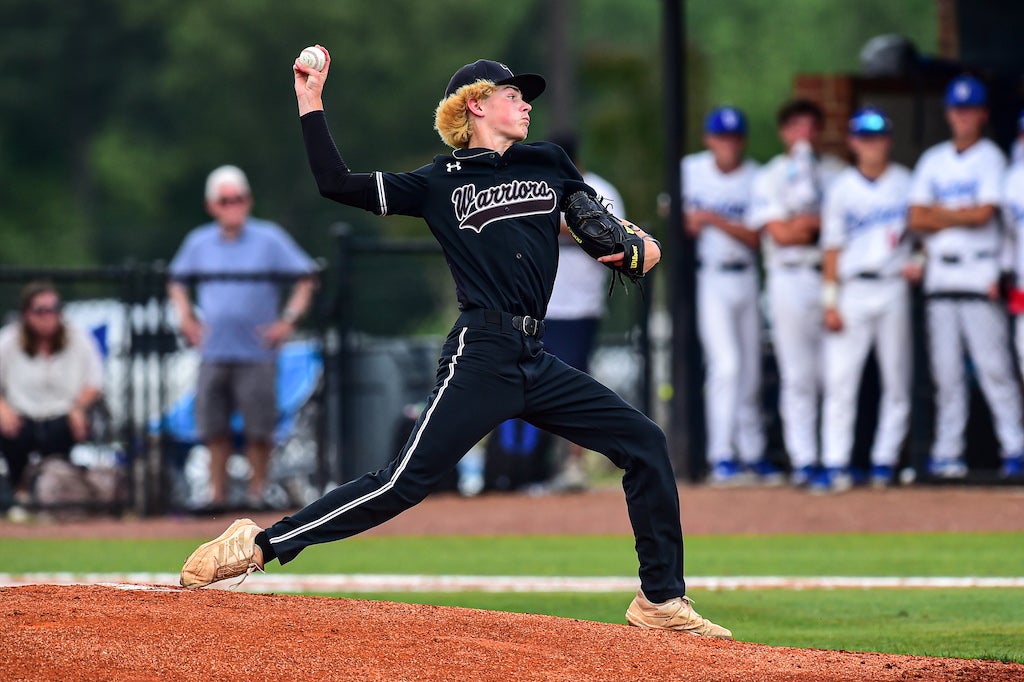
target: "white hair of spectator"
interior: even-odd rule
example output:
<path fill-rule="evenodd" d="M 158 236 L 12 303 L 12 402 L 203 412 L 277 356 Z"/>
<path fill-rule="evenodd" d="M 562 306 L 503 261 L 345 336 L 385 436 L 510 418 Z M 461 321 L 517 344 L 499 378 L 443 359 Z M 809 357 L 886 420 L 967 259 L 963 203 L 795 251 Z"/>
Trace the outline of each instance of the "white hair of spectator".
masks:
<path fill-rule="evenodd" d="M 251 192 L 246 174 L 238 167 L 231 165 L 224 165 L 213 170 L 209 175 L 206 182 L 205 193 L 206 200 L 212 202 L 220 199 L 220 188 L 224 185 L 235 185 L 248 195 Z"/>

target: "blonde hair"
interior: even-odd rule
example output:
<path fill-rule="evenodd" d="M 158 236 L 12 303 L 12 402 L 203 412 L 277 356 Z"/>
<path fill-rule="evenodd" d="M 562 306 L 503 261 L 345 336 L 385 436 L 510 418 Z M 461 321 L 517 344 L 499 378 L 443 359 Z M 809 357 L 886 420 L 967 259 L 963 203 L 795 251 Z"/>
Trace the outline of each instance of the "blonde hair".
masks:
<path fill-rule="evenodd" d="M 460 87 L 457 91 L 440 101 L 435 112 L 435 122 L 434 126 L 445 144 L 456 149 L 467 148 L 472 131 L 472 120 L 468 110 L 468 103 L 470 99 L 482 100 L 494 93 L 497 87 L 493 81 L 482 79 Z"/>

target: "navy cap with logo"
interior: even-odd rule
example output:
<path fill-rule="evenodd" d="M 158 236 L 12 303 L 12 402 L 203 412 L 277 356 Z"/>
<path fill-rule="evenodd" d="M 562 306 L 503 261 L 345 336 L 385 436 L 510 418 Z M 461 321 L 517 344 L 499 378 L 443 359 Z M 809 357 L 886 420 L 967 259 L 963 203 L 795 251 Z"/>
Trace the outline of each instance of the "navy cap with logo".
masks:
<path fill-rule="evenodd" d="M 747 125 L 745 116 L 739 109 L 729 106 L 720 106 L 711 111 L 705 119 L 704 128 L 705 133 L 715 135 L 745 135 L 747 131 Z"/>
<path fill-rule="evenodd" d="M 850 119 L 848 125 L 848 130 L 851 135 L 858 136 L 866 136 L 889 135 L 892 131 L 892 121 L 882 110 L 876 107 L 867 106 L 857 110 Z"/>
<path fill-rule="evenodd" d="M 948 85 L 945 96 L 945 104 L 946 108 L 969 107 L 983 107 L 987 105 L 987 89 L 981 81 L 971 76 L 965 75 L 954 79 Z"/>
<path fill-rule="evenodd" d="M 505 65 L 496 61 L 480 59 L 459 69 L 451 78 L 445 91 L 445 98 L 453 94 L 461 87 L 475 82 L 479 80 L 488 80 L 493 82 L 497 85 L 510 85 L 518 88 L 522 94 L 523 99 L 529 103 L 544 91 L 546 86 L 545 78 L 537 74 L 521 74 L 517 76 Z"/>

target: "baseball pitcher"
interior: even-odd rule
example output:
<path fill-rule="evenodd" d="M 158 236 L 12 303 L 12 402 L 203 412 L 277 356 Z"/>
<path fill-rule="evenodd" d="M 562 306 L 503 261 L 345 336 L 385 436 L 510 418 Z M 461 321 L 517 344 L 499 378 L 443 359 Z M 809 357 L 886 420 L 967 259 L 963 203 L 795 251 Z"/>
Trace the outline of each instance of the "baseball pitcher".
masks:
<path fill-rule="evenodd" d="M 237 520 L 222 536 L 202 546 L 186 561 L 181 577 L 184 586 L 197 587 L 264 567 L 272 558 L 287 564 L 307 546 L 344 539 L 385 522 L 422 501 L 475 443 L 505 420 L 516 417 L 607 456 L 624 471 L 623 484 L 629 517 L 635 534 L 641 587 L 625 614 L 632 625 L 727 638 L 732 633 L 695 613 L 686 594 L 678 494 L 664 435 L 657 425 L 587 374 L 572 368 L 543 350 L 544 318 L 557 267 L 561 208 L 568 228 L 584 249 L 625 277 L 639 278 L 660 260 L 660 245 L 641 230 L 610 215 L 561 148 L 550 143 L 523 144 L 530 125 L 531 102 L 545 90 L 545 79 L 535 74 L 515 75 L 505 64 L 485 59 L 463 66 L 451 77 L 435 113 L 435 128 L 452 151 L 409 173 L 353 173 L 344 162 L 329 131 L 321 94 L 330 66 L 329 55 L 323 72 L 295 61 L 295 89 L 307 155 L 322 196 L 381 215 L 398 214 L 421 217 L 442 247 L 454 281 L 461 312 L 442 347 L 435 387 L 405 446 L 388 466 L 339 486 L 305 508 L 262 530 L 248 519 Z"/>

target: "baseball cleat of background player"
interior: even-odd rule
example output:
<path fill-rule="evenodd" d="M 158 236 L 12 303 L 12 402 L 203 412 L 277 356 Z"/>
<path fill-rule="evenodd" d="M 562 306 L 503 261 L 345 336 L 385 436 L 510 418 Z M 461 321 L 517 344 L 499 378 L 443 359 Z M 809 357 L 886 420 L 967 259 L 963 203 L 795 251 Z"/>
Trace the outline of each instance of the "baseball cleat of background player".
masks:
<path fill-rule="evenodd" d="M 870 483 L 873 488 L 881 489 L 890 486 L 894 479 L 895 467 L 884 465 L 874 465 L 871 469 Z"/>
<path fill-rule="evenodd" d="M 644 596 L 643 591 L 639 591 L 626 612 L 626 618 L 630 625 L 647 629 L 664 629 L 685 632 L 699 636 L 732 639 L 731 631 L 714 623 L 698 614 L 692 607 L 690 598 L 685 596 L 675 598 L 659 604 L 652 603 Z"/>
<path fill-rule="evenodd" d="M 263 571 L 264 563 L 261 550 L 255 543 L 255 537 L 262 529 L 249 519 L 237 519 L 217 538 L 198 547 L 185 562 L 180 575 L 180 584 L 187 588 L 200 588 L 215 582 L 240 576 L 246 576 L 255 570 Z"/>
<path fill-rule="evenodd" d="M 968 471 L 966 463 L 962 457 L 956 457 L 945 459 L 932 458 L 929 463 L 929 473 L 933 478 L 948 479 L 960 479 L 966 477 Z"/>
<path fill-rule="evenodd" d="M 1013 479 L 1024 477 L 1024 455 L 1011 456 L 1004 459 L 1003 464 L 1000 470 L 1000 475 L 1002 478 Z"/>
<path fill-rule="evenodd" d="M 853 485 L 853 479 L 851 471 L 849 467 L 822 467 L 811 480 L 809 486 L 809 491 L 813 494 L 817 494 L 840 493 L 849 491 Z"/>
<path fill-rule="evenodd" d="M 714 463 L 708 475 L 708 482 L 710 486 L 720 488 L 738 487 L 751 484 L 754 482 L 753 476 L 736 463 L 730 460 Z"/>
<path fill-rule="evenodd" d="M 786 484 L 786 476 L 783 470 L 768 460 L 763 459 L 747 467 L 747 469 L 755 479 L 755 482 L 768 487 L 780 486 Z"/>
<path fill-rule="evenodd" d="M 794 468 L 790 476 L 790 484 L 795 487 L 804 487 L 809 485 L 814 476 L 817 471 L 817 467 L 813 465 L 806 465 Z"/>

